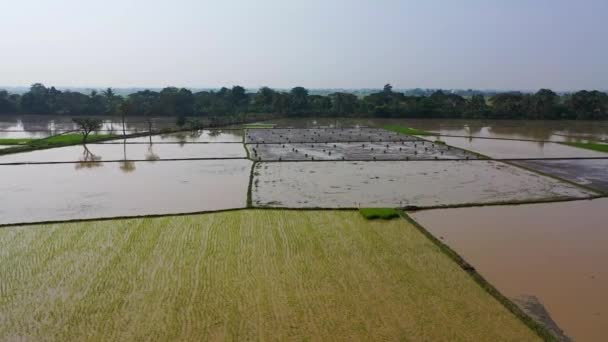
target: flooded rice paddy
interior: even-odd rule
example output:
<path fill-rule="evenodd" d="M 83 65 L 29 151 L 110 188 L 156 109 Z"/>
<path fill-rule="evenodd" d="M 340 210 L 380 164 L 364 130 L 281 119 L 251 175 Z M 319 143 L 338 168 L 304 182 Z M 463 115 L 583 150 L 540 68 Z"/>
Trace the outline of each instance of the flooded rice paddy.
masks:
<path fill-rule="evenodd" d="M 215 160 L 209 161 L 139 162 L 36 165 L 0 166 L 0 224 L 106 217 L 178 213 L 237 208 L 245 207 L 250 173 L 252 163 L 247 160 Z"/>
<path fill-rule="evenodd" d="M 478 159 L 479 155 L 447 146 L 427 141 L 407 141 L 402 142 L 349 143 L 320 143 L 298 144 L 248 144 L 247 148 L 252 159 L 260 161 L 280 161 L 315 160 L 422 160 L 445 159 Z"/>
<path fill-rule="evenodd" d="M 410 206 L 427 207 L 476 203 L 493 203 L 511 201 L 524 201 L 575 198 L 586 198 L 595 194 L 575 186 L 503 163 L 492 161 L 387 161 L 385 162 L 302 162 L 256 163 L 252 191 L 254 205 L 258 206 L 303 208 L 320 207 L 338 208 L 343 207 L 405 207 Z"/>
<path fill-rule="evenodd" d="M 37 115 L 2 115 L 0 118 L 0 138 L 41 138 L 69 131 L 77 130 L 78 126 L 73 122 L 71 116 Z M 115 116 L 98 116 L 104 123 L 99 133 L 122 133 L 122 118 Z M 132 133 L 148 131 L 149 126 L 146 117 L 127 117 L 125 120 L 126 133 Z M 152 118 L 154 129 L 159 130 L 166 128 L 175 128 L 175 118 Z"/>
<path fill-rule="evenodd" d="M 196 143 L 242 143 L 243 137 L 243 130 L 201 130 L 190 132 L 182 132 L 166 134 L 157 134 L 152 136 L 131 138 L 126 139 L 126 143 L 175 143 L 179 144 Z M 107 141 L 106 143 L 116 143 L 116 141 Z"/>
<path fill-rule="evenodd" d="M 596 189 L 601 192 L 608 193 L 608 159 L 586 159 L 581 160 L 533 160 L 517 161 L 513 163 L 542 172 L 583 185 Z"/>
<path fill-rule="evenodd" d="M 358 142 L 362 143 L 381 142 L 396 142 L 415 141 L 420 139 L 415 137 L 399 134 L 382 129 L 372 128 L 353 128 L 331 129 L 284 129 L 278 128 L 276 129 L 248 129 L 246 134 L 245 141 L 248 144 L 280 143 L 315 143 L 338 142 Z"/>
<path fill-rule="evenodd" d="M 523 123 L 453 120 L 312 119 L 275 121 L 281 127 L 307 127 L 303 130 L 290 129 L 206 130 L 174 134 L 168 134 L 57 148 L 0 156 L 0 164 L 65 162 L 69 164 L 0 165 L 0 224 L 193 212 L 247 207 L 248 191 L 253 207 L 328 208 L 361 207 L 430 207 L 493 204 L 592 198 L 599 193 L 557 179 L 561 178 L 604 192 L 608 191 L 608 159 L 549 160 L 541 158 L 587 158 L 608 157 L 606 153 L 596 152 L 544 141 L 573 141 L 580 139 L 608 137 L 608 123 L 535 122 Z M 526 308 L 542 306 L 568 335 L 580 340 L 600 340 L 607 321 L 608 289 L 606 212 L 608 208 L 606 199 L 559 203 L 419 211 L 412 214 L 420 223 L 462 255 L 503 292 Z M 52 121 L 40 119 L 31 121 L 21 119 L 17 124 L 0 120 L 0 137 L 39 137 L 74 128 L 67 117 Z M 439 144 L 434 136 L 412 137 L 378 129 L 388 124 L 398 124 L 443 134 L 533 140 L 529 141 L 449 137 L 442 136 Z M 499 159 L 537 159 L 516 161 L 514 165 L 492 160 L 478 160 L 478 153 Z M 115 120 L 106 120 L 104 132 L 121 131 Z M 147 130 L 147 122 L 128 124 L 129 131 Z M 155 127 L 170 126 L 173 122 L 160 120 Z M 193 160 L 201 158 L 238 158 L 234 160 Z"/>
<path fill-rule="evenodd" d="M 349 129 L 253 129 L 247 130 L 245 139 L 249 155 L 253 160 L 262 161 L 293 161 L 316 160 L 412 160 L 445 159 L 479 159 L 477 154 L 454 148 L 438 142 L 430 141 L 420 138 L 399 134 L 381 129 L 359 128 Z"/>
<path fill-rule="evenodd" d="M 472 136 L 479 137 L 553 141 L 576 141 L 581 139 L 608 140 L 608 122 L 589 121 L 551 120 L 526 121 L 522 120 L 478 120 L 456 119 L 393 119 L 371 118 L 321 118 L 295 118 L 271 120 L 268 123 L 273 123 L 280 127 L 304 128 L 327 127 L 351 127 L 355 126 L 372 127 L 382 127 L 388 125 L 401 125 L 407 127 L 411 127 L 444 135 Z"/>
<path fill-rule="evenodd" d="M 127 144 L 115 143 L 113 144 L 93 144 L 69 146 L 0 156 L 0 164 L 7 163 L 34 163 L 57 162 L 76 162 L 122 160 L 153 160 L 208 158 L 246 158 L 246 153 L 242 144 L 187 144 L 183 145 L 177 144 Z"/>
<path fill-rule="evenodd" d="M 442 141 L 449 145 L 479 153 L 495 159 L 549 158 L 587 158 L 608 157 L 608 153 L 599 152 L 578 148 L 557 143 L 492 139 L 452 137 L 441 137 Z"/>
<path fill-rule="evenodd" d="M 578 341 L 605 341 L 605 328 L 608 324 L 608 227 L 608 198 L 594 200 L 527 205 L 430 210 L 411 213 L 413 217 L 435 236 L 445 242 L 477 269 L 485 278 L 507 296 L 513 298 L 536 297 L 566 334 Z"/>

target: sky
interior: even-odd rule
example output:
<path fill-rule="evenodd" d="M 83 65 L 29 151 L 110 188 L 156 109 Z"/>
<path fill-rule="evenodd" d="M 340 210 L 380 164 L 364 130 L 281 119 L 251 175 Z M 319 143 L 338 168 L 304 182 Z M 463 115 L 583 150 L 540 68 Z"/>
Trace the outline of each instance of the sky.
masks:
<path fill-rule="evenodd" d="M 379 88 L 389 82 L 396 88 L 529 89 L 550 88 L 555 90 L 608 89 L 608 0 L 602 0 L 400 0 L 309 0 L 299 1 L 277 0 L 162 0 L 114 0 L 94 1 L 72 0 L 6 0 L 0 7 L 0 86 L 27 86 L 36 82 L 65 87 L 211 87 L 232 86 L 289 88 L 297 85 L 312 88 Z"/>

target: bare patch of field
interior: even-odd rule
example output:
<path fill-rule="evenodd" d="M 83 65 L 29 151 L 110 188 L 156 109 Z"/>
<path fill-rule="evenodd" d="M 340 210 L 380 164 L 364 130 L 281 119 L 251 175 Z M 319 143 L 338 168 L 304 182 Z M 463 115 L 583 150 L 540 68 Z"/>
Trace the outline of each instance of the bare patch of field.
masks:
<path fill-rule="evenodd" d="M 404 207 L 408 206 L 429 207 L 446 205 L 494 203 L 512 201 L 533 201 L 555 199 L 586 198 L 595 195 L 593 192 L 529 171 L 496 161 L 380 161 L 376 162 L 301 162 L 257 163 L 254 171 L 253 192 L 253 203 L 257 206 L 282 207 L 334 207 Z"/>
<path fill-rule="evenodd" d="M 420 232 L 404 220 L 368 222 L 356 212 L 251 210 L 205 215 L 4 228 L 0 233 L 0 340 L 334 340 L 527 341 L 538 340 L 536 335 L 479 286 Z"/>

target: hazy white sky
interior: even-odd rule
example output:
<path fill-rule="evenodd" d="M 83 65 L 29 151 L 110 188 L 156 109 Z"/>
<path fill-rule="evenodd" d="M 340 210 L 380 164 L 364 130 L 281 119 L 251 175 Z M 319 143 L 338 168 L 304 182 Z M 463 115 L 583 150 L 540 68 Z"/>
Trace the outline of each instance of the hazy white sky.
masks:
<path fill-rule="evenodd" d="M 347 88 L 380 87 L 388 81 L 398 88 L 425 87 L 448 88 L 537 89 L 544 86 L 558 90 L 608 88 L 608 0 L 422 0 L 309 0 L 299 1 L 277 0 L 163 0 L 111 0 L 97 1 L 75 0 L 3 0 L 0 9 L 0 85 L 17 86 L 38 82 L 60 86 L 139 86 L 160 87 L 168 85 L 195 87 L 231 86 L 237 84 L 252 87 L 267 85 L 273 87 Z"/>

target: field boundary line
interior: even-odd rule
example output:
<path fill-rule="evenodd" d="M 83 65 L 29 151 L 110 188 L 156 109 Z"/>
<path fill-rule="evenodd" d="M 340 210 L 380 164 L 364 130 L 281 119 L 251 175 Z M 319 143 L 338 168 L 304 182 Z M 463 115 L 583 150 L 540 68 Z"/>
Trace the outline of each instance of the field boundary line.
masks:
<path fill-rule="evenodd" d="M 557 337 L 552 334 L 545 326 L 532 318 L 527 314 L 518 306 L 505 296 L 489 282 L 470 264 L 452 248 L 437 238 L 403 210 L 398 210 L 401 217 L 412 225 L 434 244 L 448 257 L 453 261 L 471 277 L 475 283 L 476 283 L 491 296 L 494 298 L 519 319 L 523 323 L 537 334 L 541 338 L 546 341 L 558 341 Z"/>

